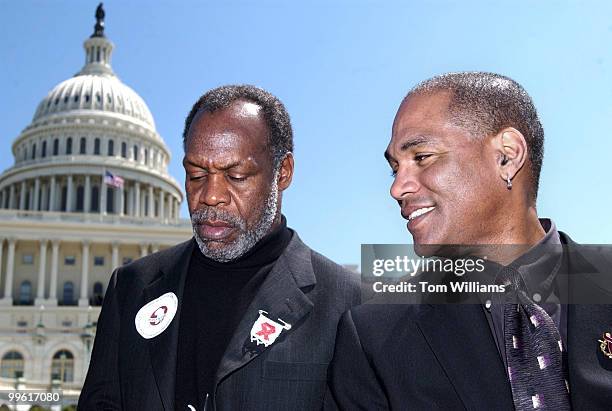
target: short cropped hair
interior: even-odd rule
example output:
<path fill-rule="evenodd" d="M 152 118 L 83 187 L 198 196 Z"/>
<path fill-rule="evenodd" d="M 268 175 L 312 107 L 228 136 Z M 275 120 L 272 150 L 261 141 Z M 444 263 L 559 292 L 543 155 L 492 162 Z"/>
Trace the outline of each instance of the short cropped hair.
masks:
<path fill-rule="evenodd" d="M 201 111 L 212 113 L 218 110 L 227 108 L 237 101 L 242 100 L 254 103 L 260 107 L 268 128 L 269 149 L 274 168 L 278 168 L 287 153 L 293 152 L 293 133 L 289 115 L 281 101 L 270 93 L 258 87 L 250 85 L 226 85 L 211 90 L 202 95 L 193 106 L 185 121 L 185 125 L 183 133 L 183 147 L 186 151 L 188 134 L 191 124 L 196 115 Z"/>
<path fill-rule="evenodd" d="M 506 127 L 513 127 L 523 134 L 527 143 L 531 174 L 530 197 L 536 201 L 544 152 L 544 131 L 532 99 L 520 84 L 508 77 L 494 73 L 480 72 L 460 72 L 440 75 L 424 81 L 413 88 L 405 97 L 404 101 L 413 95 L 434 94 L 438 92 L 451 92 L 448 110 L 452 122 L 470 132 L 472 136 L 482 138 L 486 136 L 493 135 Z"/>

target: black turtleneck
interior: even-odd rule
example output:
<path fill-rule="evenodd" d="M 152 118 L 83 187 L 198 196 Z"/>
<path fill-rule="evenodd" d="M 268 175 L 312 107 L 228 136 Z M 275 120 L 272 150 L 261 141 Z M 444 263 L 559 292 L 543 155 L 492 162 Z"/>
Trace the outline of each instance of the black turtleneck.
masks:
<path fill-rule="evenodd" d="M 184 287 L 179 330 L 175 399 L 176 410 L 187 410 L 187 403 L 202 410 L 207 393 L 212 394 L 215 374 L 223 354 L 237 326 L 260 286 L 276 261 L 291 240 L 292 231 L 287 228 L 284 216 L 282 216 L 280 226 L 261 239 L 255 246 L 239 259 L 224 264 L 205 257 L 196 245 L 192 254 Z"/>

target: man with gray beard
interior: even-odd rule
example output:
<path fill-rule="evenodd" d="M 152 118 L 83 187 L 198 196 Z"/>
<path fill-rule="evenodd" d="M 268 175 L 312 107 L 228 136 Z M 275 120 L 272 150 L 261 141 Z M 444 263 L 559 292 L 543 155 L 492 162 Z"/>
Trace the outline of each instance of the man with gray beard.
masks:
<path fill-rule="evenodd" d="M 207 92 L 197 101 L 186 119 L 183 137 L 185 154 L 183 162 L 186 173 L 185 186 L 194 235 L 193 239 L 120 268 L 113 274 L 103 306 L 89 370 L 78 409 L 215 410 L 316 410 L 322 408 L 328 364 L 332 356 L 337 324 L 341 314 L 360 300 L 358 275 L 350 272 L 307 247 L 287 224 L 281 212 L 282 194 L 290 185 L 294 168 L 292 131 L 289 117 L 282 103 L 268 92 L 252 86 L 225 86 Z"/>

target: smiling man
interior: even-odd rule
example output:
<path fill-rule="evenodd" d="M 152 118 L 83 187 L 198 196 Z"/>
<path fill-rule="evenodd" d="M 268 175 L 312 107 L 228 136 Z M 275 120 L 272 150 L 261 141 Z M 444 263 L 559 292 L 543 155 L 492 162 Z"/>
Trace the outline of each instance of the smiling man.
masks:
<path fill-rule="evenodd" d="M 543 130 L 531 98 L 518 83 L 502 75 L 475 72 L 446 74 L 427 80 L 410 91 L 401 104 L 394 121 L 391 140 L 384 154 L 394 177 L 390 192 L 399 206 L 418 255 L 459 258 L 472 255 L 473 250 L 494 250 L 493 261 L 486 264 L 508 293 L 486 300 L 468 300 L 471 304 L 448 304 L 463 300 L 455 297 L 444 304 L 368 304 L 353 308 L 341 318 L 330 378 L 326 407 L 347 410 L 421 409 L 526 410 L 608 409 L 612 403 L 612 362 L 607 343 L 612 321 L 609 263 L 599 272 L 589 251 L 575 244 L 548 219 L 538 219 L 535 206 L 543 157 Z M 583 273 L 595 273 L 599 285 L 586 281 Z M 601 305 L 567 304 L 571 302 L 597 302 Z"/>
<path fill-rule="evenodd" d="M 79 405 L 79 409 L 214 410 L 310 410 L 322 408 L 327 367 L 332 356 L 338 320 L 341 314 L 360 300 L 358 277 L 307 247 L 287 224 L 281 212 L 282 193 L 291 184 L 294 168 L 292 130 L 288 114 L 280 100 L 263 90 L 252 86 L 226 86 L 209 91 L 195 103 L 185 122 L 184 149 L 185 186 L 194 234 L 193 239 L 120 268 L 112 276 L 101 314 L 90 367 Z"/>

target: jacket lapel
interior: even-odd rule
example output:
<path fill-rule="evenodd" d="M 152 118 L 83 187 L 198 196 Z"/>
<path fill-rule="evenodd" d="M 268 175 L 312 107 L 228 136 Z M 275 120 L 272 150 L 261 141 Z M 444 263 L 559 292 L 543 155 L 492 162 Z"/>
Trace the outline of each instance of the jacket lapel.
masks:
<path fill-rule="evenodd" d="M 236 329 L 222 358 L 215 379 L 215 389 L 224 378 L 272 347 L 281 344 L 288 335 L 301 325 L 313 307 L 313 303 L 304 293 L 303 289 L 313 286 L 316 282 L 310 256 L 310 249 L 303 244 L 295 232 L 293 238 L 268 275 L 253 299 Z M 267 317 L 274 321 L 280 320 L 291 325 L 290 330 L 283 330 L 274 343 L 267 347 L 251 342 L 250 338 L 252 326 L 259 316 L 259 309 L 267 312 Z"/>
<path fill-rule="evenodd" d="M 144 289 L 145 304 L 168 292 L 172 292 L 178 297 L 178 308 L 174 318 L 166 330 L 159 335 L 146 341 L 156 382 L 165 410 L 174 410 L 175 387 L 179 327 L 184 285 L 194 244 L 193 240 L 188 240 L 181 249 L 177 250 L 176 257 L 162 263 L 160 270 L 161 275 Z"/>
<path fill-rule="evenodd" d="M 467 409 L 514 409 L 511 391 L 505 370 L 482 307 L 480 304 L 440 305 L 424 306 L 418 324 L 423 334 L 462 401 Z"/>

